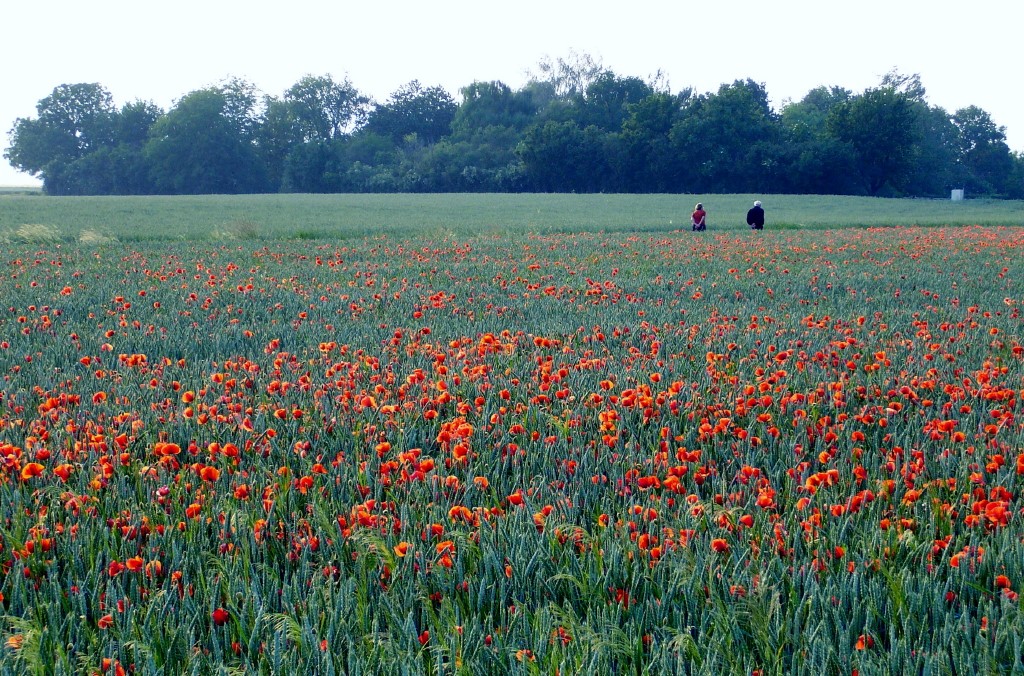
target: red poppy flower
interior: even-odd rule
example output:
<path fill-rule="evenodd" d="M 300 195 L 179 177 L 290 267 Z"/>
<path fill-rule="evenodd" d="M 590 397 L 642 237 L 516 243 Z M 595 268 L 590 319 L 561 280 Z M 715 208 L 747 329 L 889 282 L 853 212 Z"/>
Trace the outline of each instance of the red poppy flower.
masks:
<path fill-rule="evenodd" d="M 230 618 L 229 612 L 220 606 L 211 613 L 214 624 L 218 626 L 222 626 L 227 623 Z"/>

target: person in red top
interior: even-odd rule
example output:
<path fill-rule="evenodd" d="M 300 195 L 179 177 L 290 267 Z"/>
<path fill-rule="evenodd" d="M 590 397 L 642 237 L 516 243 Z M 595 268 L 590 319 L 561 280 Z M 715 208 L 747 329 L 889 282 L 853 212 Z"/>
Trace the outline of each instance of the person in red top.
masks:
<path fill-rule="evenodd" d="M 706 212 L 703 208 L 703 204 L 697 203 L 691 217 L 692 231 L 704 231 L 706 228 Z"/>

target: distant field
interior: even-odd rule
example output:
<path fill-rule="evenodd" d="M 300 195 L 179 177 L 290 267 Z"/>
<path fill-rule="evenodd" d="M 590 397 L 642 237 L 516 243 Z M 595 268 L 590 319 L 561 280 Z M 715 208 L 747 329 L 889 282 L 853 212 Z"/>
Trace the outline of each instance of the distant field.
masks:
<path fill-rule="evenodd" d="M 969 200 L 962 202 L 834 196 L 675 195 L 411 194 L 98 197 L 48 197 L 37 194 L 0 191 L 0 241 L 61 240 L 101 241 L 114 238 L 121 241 L 240 239 L 316 239 L 361 236 L 368 232 L 429 234 L 489 232 L 668 231 L 688 226 L 688 216 L 697 200 L 705 203 L 710 230 L 743 230 L 745 211 L 756 197 L 763 200 L 768 216 L 768 230 L 911 225 L 1024 225 L 1024 201 Z"/>
<path fill-rule="evenodd" d="M 0 186 L 0 195 L 22 194 L 25 195 L 42 195 L 41 188 L 28 186 Z"/>

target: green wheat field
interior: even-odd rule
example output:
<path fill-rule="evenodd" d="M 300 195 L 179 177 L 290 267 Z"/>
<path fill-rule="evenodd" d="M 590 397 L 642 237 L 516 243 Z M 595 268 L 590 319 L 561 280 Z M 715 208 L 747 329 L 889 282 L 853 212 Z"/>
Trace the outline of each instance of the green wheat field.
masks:
<path fill-rule="evenodd" d="M 0 674 L 1006 674 L 1023 672 L 1024 504 L 1024 203 L 739 195 L 308 195 L 58 198 L 9 190 L 0 203 Z M 769 224 L 755 234 L 742 221 L 753 199 L 763 200 Z M 698 200 L 708 209 L 708 232 L 690 233 L 689 214 Z"/>

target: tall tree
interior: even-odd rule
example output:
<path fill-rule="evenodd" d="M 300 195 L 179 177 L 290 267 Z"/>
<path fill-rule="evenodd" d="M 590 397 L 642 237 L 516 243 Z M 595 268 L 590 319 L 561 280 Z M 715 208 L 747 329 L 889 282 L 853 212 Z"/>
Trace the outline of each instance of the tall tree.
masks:
<path fill-rule="evenodd" d="M 861 179 L 864 190 L 871 195 L 877 195 L 887 186 L 898 193 L 904 189 L 911 174 L 913 155 L 918 132 L 915 110 L 910 98 L 892 87 L 882 87 L 869 90 L 832 110 L 828 119 L 829 130 L 836 138 L 849 144 L 854 152 L 853 162 L 856 173 Z"/>
<path fill-rule="evenodd" d="M 48 178 L 63 172 L 67 165 L 97 149 L 112 144 L 112 118 L 116 111 L 111 94 L 98 83 L 61 84 L 37 104 L 38 118 L 18 118 L 9 134 L 10 146 L 3 154 L 13 167 L 43 179 L 46 192 L 56 192 L 53 185 L 47 186 Z"/>
<path fill-rule="evenodd" d="M 673 152 L 670 140 L 671 131 L 692 93 L 687 90 L 677 95 L 662 93 L 652 93 L 638 102 L 627 106 L 628 115 L 621 127 L 623 151 L 618 169 L 620 189 L 632 192 L 673 192 L 681 188 L 677 153 Z"/>
<path fill-rule="evenodd" d="M 776 170 L 777 117 L 770 107 L 765 86 L 748 79 L 721 86 L 717 93 L 697 97 L 683 111 L 671 134 L 673 143 L 686 165 L 686 189 L 698 191 L 741 192 L 770 189 L 773 176 Z"/>
<path fill-rule="evenodd" d="M 366 125 L 367 131 L 391 137 L 396 143 L 413 134 L 418 142 L 428 144 L 436 142 L 451 133 L 452 125 L 458 107 L 449 93 L 440 86 L 424 87 L 417 81 L 413 80 L 393 93 L 385 103 L 377 105 L 369 115 Z"/>
<path fill-rule="evenodd" d="M 927 102 L 926 91 L 919 74 L 904 74 L 893 68 L 881 79 L 881 88 L 890 88 L 905 97 L 914 113 L 915 123 L 914 141 L 910 156 L 911 167 L 901 189 L 902 193 L 925 196 L 937 196 L 946 192 L 954 181 L 954 168 L 956 157 L 955 129 L 952 125 L 949 114 L 942 108 L 930 106 Z"/>
<path fill-rule="evenodd" d="M 912 103 L 916 116 L 916 140 L 912 158 L 912 168 L 905 190 L 908 194 L 934 197 L 948 195 L 948 191 L 956 182 L 955 177 L 957 142 L 957 131 L 947 111 L 940 107 L 931 107 L 924 101 Z"/>
<path fill-rule="evenodd" d="M 283 99 L 292 106 L 291 111 L 295 118 L 306 142 L 318 142 L 336 139 L 349 134 L 365 120 L 369 105 L 369 99 L 358 91 L 347 77 L 339 83 L 329 75 L 317 76 L 307 75 L 288 89 Z"/>
<path fill-rule="evenodd" d="M 137 100 L 122 106 L 113 119 L 113 137 L 117 144 L 141 149 L 148 141 L 151 129 L 164 113 L 162 109 L 151 102 Z"/>
<path fill-rule="evenodd" d="M 152 102 L 136 101 L 124 105 L 112 118 L 112 142 L 110 146 L 100 148 L 84 156 L 69 166 L 66 189 L 77 194 L 147 194 L 153 192 L 153 186 L 149 174 L 149 166 L 144 154 L 144 149 L 153 126 L 165 113 Z"/>
<path fill-rule="evenodd" d="M 145 153 L 150 163 L 155 187 L 159 192 L 177 194 L 232 193 L 256 192 L 265 188 L 263 169 L 259 163 L 252 141 L 244 136 L 239 128 L 237 113 L 229 106 L 230 98 L 219 88 L 209 88 L 188 93 L 162 118 L 154 125 Z"/>
<path fill-rule="evenodd" d="M 915 73 L 909 75 L 901 73 L 894 68 L 881 78 L 880 88 L 890 88 L 899 93 L 904 95 L 907 99 L 913 102 L 923 103 L 926 102 L 926 90 L 921 80 L 920 75 Z"/>
<path fill-rule="evenodd" d="M 222 95 L 224 99 L 223 117 L 233 125 L 239 136 L 250 142 L 254 137 L 263 115 L 262 105 L 264 98 L 255 85 L 241 78 L 233 77 L 225 80 L 216 88 Z"/>
<path fill-rule="evenodd" d="M 303 145 L 306 141 L 301 125 L 295 114 L 294 105 L 290 102 L 269 96 L 264 99 L 264 114 L 255 132 L 255 142 L 257 153 L 266 168 L 268 186 L 273 190 L 282 190 L 286 163 L 291 152 Z"/>
<path fill-rule="evenodd" d="M 1005 127 L 998 126 L 987 112 L 976 106 L 969 106 L 956 111 L 953 117 L 953 123 L 958 131 L 957 146 L 957 159 L 960 172 L 959 176 L 962 186 L 973 193 L 996 194 L 1007 192 L 1008 181 L 1013 172 L 1014 166 L 1013 158 L 1006 142 Z"/>
<path fill-rule="evenodd" d="M 851 91 L 837 86 L 828 87 L 820 86 L 811 90 L 798 102 L 789 102 L 781 108 L 780 120 L 783 132 L 790 143 L 820 139 L 828 135 L 827 118 L 831 111 L 838 106 L 849 101 L 853 95 Z"/>
<path fill-rule="evenodd" d="M 505 83 L 498 81 L 476 82 L 461 89 L 462 101 L 455 113 L 451 126 L 454 134 L 461 139 L 469 138 L 488 127 L 502 127 L 520 130 L 531 124 L 537 112 L 536 104 L 528 92 L 514 91 Z"/>
<path fill-rule="evenodd" d="M 581 128 L 593 125 L 606 132 L 616 132 L 621 130 L 622 124 L 629 114 L 629 106 L 638 103 L 655 92 L 652 87 L 638 77 L 620 77 L 609 70 L 601 73 L 588 84 L 582 94 L 577 97 L 574 119 Z"/>
<path fill-rule="evenodd" d="M 521 162 L 515 152 L 525 129 L 536 121 L 538 108 L 532 92 L 526 89 L 515 91 L 501 81 L 475 82 L 461 90 L 462 100 L 453 118 L 451 137 L 443 140 L 422 156 L 421 171 L 433 190 L 444 191 L 511 191 L 521 189 L 524 176 Z"/>
<path fill-rule="evenodd" d="M 527 129 L 516 151 L 523 164 L 527 180 L 532 189 L 547 192 L 596 192 L 611 188 L 613 175 L 611 136 L 592 126 L 582 129 L 575 123 L 549 121 L 543 124 L 534 125 Z"/>
<path fill-rule="evenodd" d="M 842 194 L 857 190 L 857 183 L 850 178 L 849 165 L 853 150 L 849 145 L 835 138 L 830 134 L 827 123 L 828 117 L 834 109 L 850 100 L 853 95 L 851 91 L 837 86 L 821 86 L 810 90 L 799 102 L 789 102 L 783 106 L 780 116 L 780 125 L 783 142 L 778 151 L 778 161 L 782 168 L 777 178 L 776 189 L 781 191 L 816 194 Z"/>
<path fill-rule="evenodd" d="M 1011 152 L 1012 166 L 1011 174 L 1007 178 L 1006 197 L 1012 199 L 1024 199 L 1024 152 Z"/>
<path fill-rule="evenodd" d="M 547 57 L 543 58 L 538 64 L 536 73 L 530 72 L 530 82 L 545 83 L 551 85 L 553 93 L 558 98 L 570 99 L 583 93 L 591 83 L 601 76 L 606 70 L 599 60 L 586 53 L 579 53 L 572 50 L 567 57 L 554 59 Z"/>

